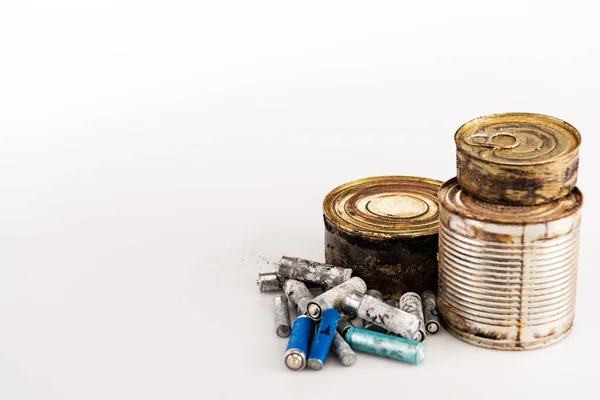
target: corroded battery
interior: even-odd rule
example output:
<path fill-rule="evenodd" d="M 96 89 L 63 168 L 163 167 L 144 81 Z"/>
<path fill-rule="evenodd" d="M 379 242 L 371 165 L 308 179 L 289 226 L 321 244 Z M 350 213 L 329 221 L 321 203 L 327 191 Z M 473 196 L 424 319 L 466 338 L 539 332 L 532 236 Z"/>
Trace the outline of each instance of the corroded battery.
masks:
<path fill-rule="evenodd" d="M 287 257 L 283 256 L 277 266 L 277 275 L 282 279 L 294 279 L 308 283 L 312 283 L 327 288 L 332 288 L 348 280 L 352 275 L 352 270 L 348 268 L 340 268 L 325 264 L 298 258 Z"/>
<path fill-rule="evenodd" d="M 424 320 L 426 329 L 428 334 L 434 334 L 438 332 L 440 327 L 440 323 L 437 308 L 437 299 L 435 294 L 431 291 L 426 291 L 422 293 L 421 297 L 423 304 L 423 308 Z"/>
<path fill-rule="evenodd" d="M 308 289 L 304 283 L 294 279 L 289 279 L 285 281 L 283 286 L 284 292 L 288 299 L 297 310 L 298 315 L 302 315 L 306 313 L 306 309 L 308 304 L 314 297 Z"/>
<path fill-rule="evenodd" d="M 307 361 L 307 354 L 309 349 L 309 345 L 315 330 L 315 325 L 313 321 L 306 316 L 299 316 L 294 323 L 294 325 L 289 339 L 284 358 L 284 361 L 287 367 L 293 370 L 300 370 L 305 368 Z"/>
<path fill-rule="evenodd" d="M 423 305 L 420 296 L 416 293 L 412 292 L 408 292 L 402 295 L 398 303 L 398 307 L 402 310 L 407 312 L 413 315 L 419 319 L 419 332 L 414 340 L 421 341 L 425 340 L 426 334 L 423 311 Z"/>
<path fill-rule="evenodd" d="M 578 131 L 571 125 L 561 120 L 544 115 L 523 113 L 509 113 L 484 116 L 468 122 L 459 128 L 455 135 L 455 141 L 457 149 L 457 178 L 460 185 L 472 195 L 482 200 L 494 203 L 520 205 L 531 205 L 549 202 L 567 195 L 576 185 L 581 137 Z"/>
<path fill-rule="evenodd" d="M 323 316 L 316 331 L 313 341 L 311 345 L 307 364 L 310 369 L 314 370 L 318 370 L 322 369 L 325 363 L 332 344 L 340 317 L 340 313 L 336 310 L 331 308 L 324 311 Z"/>
<path fill-rule="evenodd" d="M 409 339 L 418 339 L 420 322 L 417 317 L 398 308 L 395 308 L 371 296 L 362 294 L 358 292 L 354 292 L 344 298 L 343 305 L 344 309 L 352 310 L 362 319 L 376 324 L 390 332 Z"/>
<path fill-rule="evenodd" d="M 367 320 L 363 320 L 363 329 L 367 330 L 371 330 L 377 332 L 384 333 L 388 332 L 386 331 L 388 330 L 378 325 L 373 322 Z M 377 290 L 373 289 L 369 289 L 371 290 L 367 290 L 366 295 L 368 295 L 379 300 L 383 301 L 383 296 L 381 292 Z"/>
<path fill-rule="evenodd" d="M 352 322 L 349 318 L 342 314 L 339 321 L 338 322 L 337 331 L 344 337 L 346 332 L 349 328 L 354 327 L 354 326 Z"/>
<path fill-rule="evenodd" d="M 338 310 L 342 309 L 344 298 L 355 291 L 364 294 L 367 290 L 365 282 L 360 277 L 353 277 L 345 282 L 327 291 L 316 297 L 308 303 L 307 310 L 307 315 L 311 318 L 316 321 L 320 320 L 325 309 L 330 308 L 334 308 Z"/>
<path fill-rule="evenodd" d="M 437 270 L 438 216 L 439 208 L 437 195 L 441 182 L 424 178 L 396 176 L 383 176 L 363 179 L 347 183 L 331 191 L 324 200 L 323 209 L 325 228 L 325 260 L 329 264 L 352 269 L 355 275 L 363 278 L 369 287 L 376 287 L 382 292 L 385 298 L 393 297 L 398 299 L 403 292 L 410 291 L 421 292 L 428 289 L 435 289 L 437 282 Z"/>
<path fill-rule="evenodd" d="M 331 350 L 335 356 L 339 359 L 343 366 L 352 366 L 356 361 L 356 355 L 355 353 L 340 333 L 336 331 L 334 337 L 331 347 Z"/>
<path fill-rule="evenodd" d="M 285 295 L 280 295 L 273 298 L 273 307 L 275 323 L 276 330 L 276 334 L 280 337 L 284 338 L 289 336 L 291 331 L 290 313 L 289 312 L 288 300 Z"/>
<path fill-rule="evenodd" d="M 538 348 L 557 342 L 568 334 L 573 323 L 575 306 L 580 219 L 583 196 L 577 188 L 559 200 L 534 206 L 506 206 L 483 202 L 469 195 L 452 179 L 444 184 L 439 194 L 442 207 L 440 215 L 440 271 L 437 307 L 449 333 L 469 343 L 488 348 L 514 350 Z"/>
<path fill-rule="evenodd" d="M 276 272 L 268 272 L 266 273 L 259 273 L 256 283 L 259 288 L 259 292 L 263 292 L 278 291 L 282 289 L 282 285 L 280 280 Z"/>
<path fill-rule="evenodd" d="M 404 338 L 394 336 L 352 327 L 346 331 L 345 338 L 351 347 L 356 350 L 413 364 L 420 364 L 424 361 L 425 353 L 425 348 L 424 343 Z"/>

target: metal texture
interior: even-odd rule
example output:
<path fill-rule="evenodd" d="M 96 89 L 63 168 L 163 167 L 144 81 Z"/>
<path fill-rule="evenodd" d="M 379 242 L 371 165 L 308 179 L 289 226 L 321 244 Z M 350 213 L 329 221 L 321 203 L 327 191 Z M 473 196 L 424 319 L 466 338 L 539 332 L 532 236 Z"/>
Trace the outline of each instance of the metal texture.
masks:
<path fill-rule="evenodd" d="M 303 259 L 283 256 L 277 266 L 277 274 L 282 279 L 293 279 L 322 286 L 326 288 L 332 288 L 350 279 L 353 270 L 346 268 L 342 268 Z"/>
<path fill-rule="evenodd" d="M 338 323 L 337 330 L 343 337 L 349 328 L 354 327 L 354 326 L 351 320 L 346 316 L 342 314 L 340 319 Z"/>
<path fill-rule="evenodd" d="M 385 333 L 388 331 L 384 328 L 370 321 L 364 320 L 363 321 L 363 329 L 367 330 L 371 330 L 376 332 Z M 366 295 L 372 296 L 373 297 L 379 300 L 383 301 L 383 296 L 381 292 L 377 290 L 373 289 L 369 289 L 371 290 L 367 290 Z"/>
<path fill-rule="evenodd" d="M 425 340 L 426 334 L 423 311 L 423 307 L 422 302 L 420 296 L 416 293 L 412 292 L 408 292 L 402 295 L 398 303 L 398 308 L 409 313 L 409 314 L 413 315 L 419 319 L 419 333 L 414 339 L 421 342 Z"/>
<path fill-rule="evenodd" d="M 276 330 L 276 334 L 280 337 L 284 338 L 289 336 L 291 331 L 291 326 L 289 309 L 287 296 L 283 295 L 280 295 L 273 298 L 273 307 L 275 323 Z"/>
<path fill-rule="evenodd" d="M 259 292 L 263 292 L 280 291 L 282 288 L 281 282 L 276 272 L 269 272 L 265 273 L 259 273 L 256 283 L 259 288 Z"/>
<path fill-rule="evenodd" d="M 307 364 L 310 369 L 314 370 L 318 370 L 322 369 L 325 363 L 335 335 L 337 326 L 340 318 L 340 313 L 336 310 L 331 308 L 324 311 L 323 316 L 320 322 L 311 345 Z"/>
<path fill-rule="evenodd" d="M 320 320 L 324 311 L 328 308 L 342 309 L 343 301 L 345 297 L 355 291 L 364 294 L 367 290 L 365 282 L 360 277 L 353 277 L 347 281 L 327 291 L 316 297 L 308 303 L 307 310 L 307 315 L 311 318 L 316 321 Z"/>
<path fill-rule="evenodd" d="M 300 370 L 305 368 L 307 362 L 306 357 L 309 349 L 309 345 L 315 330 L 314 322 L 309 318 L 305 316 L 299 316 L 294 323 L 294 325 L 289 339 L 284 358 L 285 363 L 287 367 L 293 370 Z"/>
<path fill-rule="evenodd" d="M 353 327 L 347 330 L 345 338 L 351 347 L 355 350 L 409 363 L 414 364 L 421 364 L 425 356 L 425 348 L 424 343 L 412 340 L 357 328 Z"/>
<path fill-rule="evenodd" d="M 356 361 L 356 355 L 355 353 L 340 333 L 336 331 L 334 337 L 331 347 L 331 350 L 335 356 L 339 359 L 342 365 L 347 367 L 353 365 Z"/>
<path fill-rule="evenodd" d="M 423 310 L 425 326 L 428 334 L 434 334 L 438 332 L 440 327 L 440 323 L 439 316 L 437 309 L 437 299 L 435 294 L 431 291 L 426 291 L 422 293 L 421 297 L 423 305 Z"/>
<path fill-rule="evenodd" d="M 437 195 L 441 182 L 427 178 L 395 176 L 383 176 L 363 179 L 347 183 L 331 191 L 324 200 L 323 207 L 325 230 L 325 260 L 329 264 L 352 269 L 355 275 L 363 278 L 369 287 L 376 287 L 382 292 L 385 298 L 393 297 L 398 299 L 404 291 L 422 291 L 435 288 L 437 284 L 437 237 L 439 205 Z"/>
<path fill-rule="evenodd" d="M 390 332 L 409 339 L 416 339 L 419 334 L 420 321 L 417 317 L 398 308 L 395 308 L 369 295 L 363 295 L 355 291 L 344 299 L 344 309 L 348 309 L 355 310 L 358 316 L 364 320 L 375 323 Z"/>
<path fill-rule="evenodd" d="M 543 347 L 556 342 L 565 337 L 570 331 L 574 318 L 579 238 L 580 215 L 583 199 L 581 192 L 576 188 L 568 195 L 554 202 L 533 206 L 504 206 L 482 202 L 467 194 L 454 179 L 443 185 L 439 195 L 442 205 L 440 217 L 440 275 L 437 307 L 448 331 L 453 335 L 471 344 L 496 349 L 519 350 Z"/>
<path fill-rule="evenodd" d="M 467 192 L 485 201 L 502 204 L 531 205 L 549 202 L 567 195 L 576 185 L 581 137 L 578 131 L 571 125 L 561 120 L 544 115 L 523 113 L 508 113 L 485 116 L 468 122 L 459 128 L 455 135 L 455 141 L 457 149 L 457 178 L 459 183 Z"/>
<path fill-rule="evenodd" d="M 308 289 L 304 283 L 294 279 L 289 279 L 285 281 L 283 286 L 284 292 L 288 299 L 297 310 L 298 315 L 302 315 L 306 313 L 306 309 L 308 304 L 314 297 Z"/>

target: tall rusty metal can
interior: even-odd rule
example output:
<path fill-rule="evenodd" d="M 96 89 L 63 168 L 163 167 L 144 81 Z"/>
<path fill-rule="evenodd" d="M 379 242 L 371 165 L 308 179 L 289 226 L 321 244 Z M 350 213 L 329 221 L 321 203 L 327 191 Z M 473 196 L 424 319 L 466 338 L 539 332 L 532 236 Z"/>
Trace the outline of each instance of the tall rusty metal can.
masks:
<path fill-rule="evenodd" d="M 442 182 L 426 178 L 399 176 L 385 176 L 362 179 L 350 182 L 340 186 L 330 192 L 324 200 L 323 207 L 325 230 L 325 259 L 328 264 L 352 269 L 355 275 L 363 278 L 368 287 L 381 291 L 385 298 L 398 298 L 407 291 L 421 292 L 425 290 L 436 290 L 437 282 L 437 271 L 438 221 L 439 207 L 437 194 Z"/>
<path fill-rule="evenodd" d="M 582 139 L 577 129 L 563 121 L 549 116 L 525 113 L 506 113 L 481 117 L 468 122 L 459 128 L 455 135 L 455 141 L 457 149 L 457 178 L 460 185 L 468 192 L 479 199 L 493 203 L 520 205 L 532 205 L 550 202 L 567 195 L 576 186 L 579 157 L 578 152 Z"/>
<path fill-rule="evenodd" d="M 569 333 L 574 319 L 580 219 L 583 196 L 577 188 L 559 200 L 535 206 L 515 206 L 494 204 L 481 201 L 466 193 L 455 178 L 444 184 L 439 192 L 440 204 L 438 309 L 448 331 L 459 339 L 478 346 L 496 349 L 519 350 L 539 348 L 559 341 Z"/>

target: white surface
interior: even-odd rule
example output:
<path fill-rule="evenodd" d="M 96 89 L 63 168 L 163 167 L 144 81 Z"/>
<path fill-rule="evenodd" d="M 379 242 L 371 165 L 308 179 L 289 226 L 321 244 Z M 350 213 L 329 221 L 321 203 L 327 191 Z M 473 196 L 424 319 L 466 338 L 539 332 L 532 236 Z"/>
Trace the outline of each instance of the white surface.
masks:
<path fill-rule="evenodd" d="M 4 2 L 0 8 L 0 344 L 0 399 L 143 399 L 360 398 L 597 398 L 598 322 L 598 184 L 600 28 L 594 3 L 505 1 L 487 5 L 480 1 L 387 3 L 361 2 L 163 2 L 54 2 Z M 287 342 L 277 337 L 272 326 L 271 295 L 259 294 L 253 282 L 259 270 L 271 269 L 262 258 L 276 260 L 283 254 L 323 260 L 321 202 L 328 190 L 351 179 L 384 174 L 417 175 L 446 180 L 455 174 L 453 132 L 472 117 L 502 111 L 530 111 L 553 115 L 573 123 L 583 135 L 579 186 L 585 193 L 576 324 L 571 336 L 553 347 L 519 354 L 486 350 L 462 343 L 444 332 L 428 339 L 425 365 L 416 367 L 360 354 L 356 365 L 347 369 L 331 358 L 322 372 L 288 372 L 281 359 Z"/>

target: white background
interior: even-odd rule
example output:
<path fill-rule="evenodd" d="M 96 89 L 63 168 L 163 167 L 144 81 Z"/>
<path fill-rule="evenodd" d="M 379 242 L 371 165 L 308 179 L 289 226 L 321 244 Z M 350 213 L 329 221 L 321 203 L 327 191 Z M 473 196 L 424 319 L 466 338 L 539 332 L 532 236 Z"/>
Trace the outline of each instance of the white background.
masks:
<path fill-rule="evenodd" d="M 598 222 L 600 27 L 595 3 L 536 1 L 415 1 L 411 2 L 247 1 L 242 2 L 62 1 L 2 1 L 0 17 L 0 399 L 97 399 L 398 398 L 598 398 Z M 376 175 L 415 175 L 447 180 L 455 175 L 453 132 L 463 123 L 478 116 L 507 110 L 546 113 L 573 123 L 583 134 L 579 185 L 586 197 L 583 220 L 576 324 L 569 338 L 547 349 L 518 353 L 484 350 L 458 341 L 444 332 L 427 340 L 427 361 L 418 367 L 360 354 L 356 365 L 345 369 L 332 357 L 323 371 L 290 372 L 282 364 L 286 340 L 275 337 L 271 313 L 271 295 L 259 293 L 253 282 L 259 270 L 267 271 L 282 254 L 323 261 L 322 199 L 330 189 L 349 180 Z"/>

